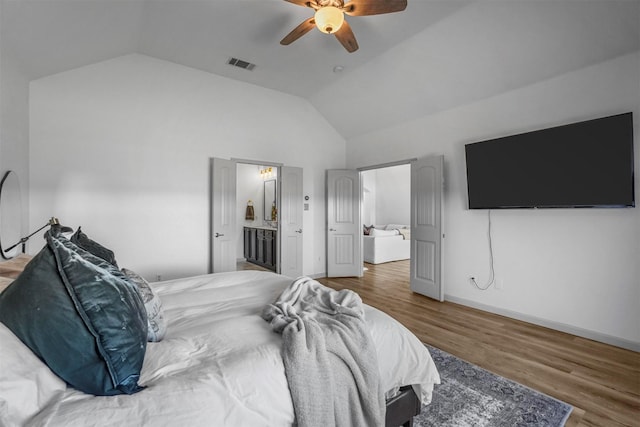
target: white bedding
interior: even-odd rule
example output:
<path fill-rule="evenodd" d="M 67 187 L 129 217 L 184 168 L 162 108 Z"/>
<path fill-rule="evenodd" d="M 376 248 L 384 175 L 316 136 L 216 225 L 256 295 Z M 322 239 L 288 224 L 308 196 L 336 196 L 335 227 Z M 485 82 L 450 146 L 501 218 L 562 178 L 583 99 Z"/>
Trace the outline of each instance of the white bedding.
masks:
<path fill-rule="evenodd" d="M 151 284 L 162 300 L 168 330 L 163 341 L 148 344 L 140 381 L 147 388 L 133 395 L 98 397 L 85 394 L 68 387 L 42 409 L 27 425 L 33 426 L 102 426 L 106 425 L 129 426 L 291 426 L 295 419 L 281 355 L 281 336 L 271 331 L 270 325 L 261 318 L 260 314 L 265 305 L 273 301 L 290 282 L 290 278 L 266 272 L 245 271 L 214 274 Z M 383 388 L 389 391 L 403 385 L 413 385 L 424 404 L 430 402 L 433 383 L 439 383 L 439 377 L 429 353 L 416 337 L 396 321 L 375 308 L 365 306 L 365 317 L 376 346 Z M 9 395 L 9 405 L 21 405 L 18 395 L 14 402 Z"/>

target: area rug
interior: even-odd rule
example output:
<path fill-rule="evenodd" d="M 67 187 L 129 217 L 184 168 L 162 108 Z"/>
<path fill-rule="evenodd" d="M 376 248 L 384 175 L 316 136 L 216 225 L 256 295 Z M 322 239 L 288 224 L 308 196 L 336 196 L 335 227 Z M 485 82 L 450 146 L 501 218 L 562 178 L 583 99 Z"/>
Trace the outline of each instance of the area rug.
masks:
<path fill-rule="evenodd" d="M 414 427 L 504 427 L 529 426 L 560 427 L 564 425 L 573 408 L 568 404 L 507 379 L 494 374 L 434 347 L 427 345 L 441 377 L 441 384 L 434 387 L 432 404 L 423 406 L 421 414 L 414 418 Z"/>

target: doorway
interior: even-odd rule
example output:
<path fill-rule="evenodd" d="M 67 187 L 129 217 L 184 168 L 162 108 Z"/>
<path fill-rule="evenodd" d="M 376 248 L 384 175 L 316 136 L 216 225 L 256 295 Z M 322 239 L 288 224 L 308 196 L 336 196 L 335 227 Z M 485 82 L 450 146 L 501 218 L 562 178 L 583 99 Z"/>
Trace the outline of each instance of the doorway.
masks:
<path fill-rule="evenodd" d="M 253 245 L 257 257 L 271 266 L 270 270 L 293 277 L 302 276 L 303 244 L 302 233 L 303 189 L 302 184 L 303 172 L 301 168 L 274 164 L 263 166 L 265 163 L 247 160 L 210 158 L 210 181 L 211 203 L 210 218 L 211 246 L 209 271 L 213 273 L 237 270 L 240 253 L 244 256 L 246 234 L 244 222 L 252 218 L 261 230 L 256 231 L 256 239 L 259 231 L 262 235 L 264 244 L 260 243 Z M 239 165 L 246 165 L 254 171 L 247 175 L 238 175 L 238 168 L 245 168 Z M 254 183 L 250 185 L 241 184 L 243 191 L 240 198 L 237 193 L 238 179 Z"/>
<path fill-rule="evenodd" d="M 278 234 L 278 213 L 279 199 L 277 190 L 278 166 L 237 163 L 236 176 L 236 217 L 237 239 L 236 250 L 237 270 L 279 271 L 280 258 L 276 256 L 277 252 L 277 239 L 273 239 Z"/>
<path fill-rule="evenodd" d="M 361 171 L 404 164 L 410 164 L 411 177 L 410 190 L 410 238 L 410 290 L 440 301 L 444 301 L 444 290 L 442 278 L 442 238 L 443 183 L 444 156 L 439 155 L 354 170 L 344 169 L 327 170 L 326 192 L 327 210 L 327 277 L 363 277 L 363 237 L 357 237 L 363 235 L 362 213 L 362 201 L 363 197 Z M 375 233 L 382 239 L 387 232 L 386 228 Z"/>
<path fill-rule="evenodd" d="M 410 273 L 410 257 L 411 237 L 410 232 L 411 210 L 411 165 L 407 163 L 402 165 L 382 166 L 361 171 L 362 189 L 362 219 L 363 229 L 362 238 L 364 276 L 374 272 L 378 275 L 387 271 L 392 275 L 396 276 L 400 275 L 408 284 Z"/>

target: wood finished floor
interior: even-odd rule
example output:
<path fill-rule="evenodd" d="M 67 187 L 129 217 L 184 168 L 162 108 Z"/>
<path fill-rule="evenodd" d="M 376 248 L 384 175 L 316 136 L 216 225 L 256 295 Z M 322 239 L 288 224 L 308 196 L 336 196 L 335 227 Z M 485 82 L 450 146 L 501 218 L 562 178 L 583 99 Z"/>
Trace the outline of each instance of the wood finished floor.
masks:
<path fill-rule="evenodd" d="M 376 265 L 366 264 L 367 270 L 362 278 L 319 279 L 323 284 L 336 289 L 352 289 L 360 294 L 364 302 L 389 314 L 401 322 L 421 340 L 493 372 L 571 404 L 575 408 L 565 426 L 599 426 L 603 427 L 626 426 L 640 426 L 640 353 L 619 348 L 448 302 L 440 303 L 409 291 L 409 261 L 400 261 Z"/>
<path fill-rule="evenodd" d="M 271 271 L 268 269 L 260 266 L 246 261 L 237 261 L 236 266 L 237 271 L 244 270 L 266 271 Z"/>

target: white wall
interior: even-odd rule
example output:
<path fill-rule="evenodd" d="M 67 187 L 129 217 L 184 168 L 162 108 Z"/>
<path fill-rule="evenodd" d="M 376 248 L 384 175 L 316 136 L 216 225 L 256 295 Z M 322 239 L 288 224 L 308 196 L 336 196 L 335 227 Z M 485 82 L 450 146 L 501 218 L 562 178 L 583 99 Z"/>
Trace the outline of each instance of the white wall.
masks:
<path fill-rule="evenodd" d="M 367 225 L 406 224 L 410 224 L 410 191 L 411 171 L 409 164 L 362 171 L 363 187 L 365 191 L 363 202 L 363 224 Z"/>
<path fill-rule="evenodd" d="M 374 224 L 380 224 L 376 219 L 376 170 L 368 170 L 362 172 L 361 175 L 363 191 L 362 212 L 362 221 L 363 225 L 370 226 Z"/>
<path fill-rule="evenodd" d="M 28 86 L 28 81 L 18 64 L 14 54 L 4 42 L 4 38 L 0 38 L 0 173 L 0 180 L 8 170 L 12 170 L 17 174 L 20 185 L 23 219 L 19 233 L 22 237 L 29 232 L 27 219 L 28 211 L 29 177 L 29 161 L 28 157 L 29 135 Z M 2 2 L 0 2 L 0 25 L 3 19 L 2 10 Z M 41 222 L 42 226 L 50 217 L 45 217 Z M 2 242 L 6 245 L 11 245 L 16 242 Z"/>
<path fill-rule="evenodd" d="M 570 73 L 478 102 L 347 140 L 347 167 L 355 168 L 372 164 L 396 161 L 433 154 L 445 154 L 445 239 L 443 244 L 444 282 L 447 299 L 537 321 L 597 338 L 640 349 L 640 207 L 625 209 L 591 209 L 509 210 L 492 212 L 496 276 L 503 282 L 503 290 L 479 291 L 467 280 L 472 275 L 484 282 L 488 275 L 487 211 L 469 211 L 466 206 L 466 184 L 464 154 L 465 143 L 629 111 L 634 112 L 636 201 L 639 205 L 640 173 L 640 55 L 635 53 Z"/>
<path fill-rule="evenodd" d="M 81 225 L 87 234 L 115 251 L 119 263 L 151 279 L 160 274 L 163 279 L 207 273 L 209 252 L 209 157 L 252 159 L 304 168 L 304 193 L 310 196 L 310 210 L 304 212 L 304 274 L 324 273 L 324 184 L 325 168 L 344 168 L 345 142 L 308 102 L 302 99 L 141 55 L 129 55 L 33 81 L 30 87 L 30 221 L 33 225 L 54 214 L 69 226 Z M 29 250 L 36 253 L 40 246 L 31 244 Z"/>
<path fill-rule="evenodd" d="M 514 210 L 493 212 L 493 233 L 497 275 L 505 289 L 482 292 L 472 287 L 467 277 L 488 277 L 487 212 L 466 210 L 464 143 L 628 111 L 634 111 L 636 161 L 639 165 L 640 59 L 638 52 L 471 104 L 348 140 L 345 159 L 345 143 L 305 100 L 143 56 L 131 55 L 33 81 L 30 93 L 30 223 L 32 228 L 54 214 L 72 226 L 82 225 L 88 234 L 115 250 L 121 264 L 152 278 L 159 274 L 167 278 L 207 272 L 209 230 L 208 158 L 212 157 L 257 159 L 304 167 L 304 193 L 310 196 L 310 210 L 304 212 L 304 274 L 324 272 L 324 172 L 326 168 L 359 167 L 434 154 L 445 154 L 445 212 L 444 277 L 447 298 L 552 323 L 640 346 L 640 285 L 640 208 L 603 210 Z M 35 236 L 29 252 L 35 253 L 41 245 Z M 636 200 L 638 196 L 640 173 L 636 172 Z"/>
<path fill-rule="evenodd" d="M 410 224 L 410 194 L 411 172 L 410 165 L 399 165 L 397 166 L 382 168 L 376 170 L 376 219 L 379 224 Z"/>

